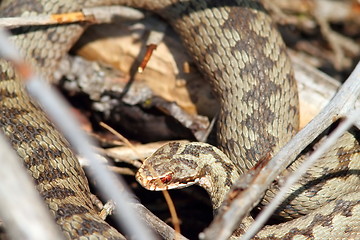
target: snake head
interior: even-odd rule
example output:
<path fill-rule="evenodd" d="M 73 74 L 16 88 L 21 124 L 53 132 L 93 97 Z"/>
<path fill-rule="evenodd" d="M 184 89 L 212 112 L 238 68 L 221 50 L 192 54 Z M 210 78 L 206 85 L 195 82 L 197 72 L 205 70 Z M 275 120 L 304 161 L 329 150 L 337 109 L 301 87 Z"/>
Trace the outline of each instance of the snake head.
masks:
<path fill-rule="evenodd" d="M 190 143 L 172 142 L 163 146 L 145 160 L 136 175 L 137 181 L 146 189 L 155 191 L 184 188 L 191 185 L 196 184 L 204 188 L 209 194 L 212 200 L 214 209 L 218 208 L 226 195 L 232 184 L 239 176 L 235 166 L 232 163 L 220 150 L 208 144 L 196 142 Z"/>
<path fill-rule="evenodd" d="M 145 189 L 159 191 L 169 189 L 177 189 L 189 186 L 199 182 L 202 168 L 198 163 L 198 158 L 189 152 L 189 145 L 177 142 L 171 142 L 159 148 L 156 152 L 146 159 L 136 175 L 137 180 Z"/>

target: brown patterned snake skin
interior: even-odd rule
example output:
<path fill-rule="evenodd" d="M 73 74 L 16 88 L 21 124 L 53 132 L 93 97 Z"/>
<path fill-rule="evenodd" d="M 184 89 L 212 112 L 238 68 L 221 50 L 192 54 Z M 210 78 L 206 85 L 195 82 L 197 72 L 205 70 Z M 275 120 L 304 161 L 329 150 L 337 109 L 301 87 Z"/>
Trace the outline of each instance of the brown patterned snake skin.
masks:
<path fill-rule="evenodd" d="M 168 20 L 177 31 L 205 77 L 211 81 L 222 105 L 219 121 L 219 146 L 230 158 L 227 163 L 218 163 L 219 174 L 225 174 L 227 178 L 212 176 L 226 190 L 231 184 L 231 180 L 250 167 L 266 153 L 274 153 L 297 131 L 297 93 L 290 66 L 281 38 L 274 29 L 266 13 L 257 1 L 180 1 L 161 0 L 155 1 L 134 0 L 42 1 L 26 0 L 1 1 L 0 10 L 2 17 L 68 12 L 98 5 L 123 4 L 155 11 Z M 1 77 L 0 84 L 0 120 L 1 128 L 9 139 L 33 177 L 39 191 L 68 239 L 123 239 L 122 235 L 99 218 L 90 200 L 88 183 L 77 160 L 69 148 L 68 144 L 32 100 L 28 97 L 11 65 L 4 60 L 0 60 Z M 338 234 L 333 236 L 355 237 L 360 232 L 358 224 L 360 219 L 359 196 L 350 193 L 358 190 L 359 181 L 358 143 L 350 132 L 343 137 L 346 144 L 334 150 L 336 158 L 328 165 L 320 164 L 312 169 L 320 176 L 336 174 L 339 170 L 344 174 L 334 178 L 330 177 L 314 186 L 305 189 L 300 196 L 291 200 L 295 202 L 302 197 L 306 198 L 317 197 L 317 208 L 331 198 L 336 200 L 325 205 L 329 208 L 317 215 L 313 214 L 291 221 L 298 228 L 297 233 L 292 227 L 285 224 L 276 228 L 276 237 L 288 236 L 290 238 L 298 233 L 307 236 L 315 236 L 321 227 L 322 232 Z M 46 78 L 50 78 L 60 59 L 83 32 L 84 26 L 77 24 L 70 24 L 65 26 L 34 27 L 15 29 L 13 40 L 28 61 Z M 212 147 L 177 147 L 175 143 L 169 153 L 181 151 L 193 155 L 222 156 Z M 295 203 L 291 203 L 289 209 L 283 212 L 284 216 L 289 212 L 305 214 L 309 211 L 302 207 L 298 210 Z M 210 193 L 216 208 L 221 201 L 221 194 L 211 189 Z M 273 230 L 263 229 L 259 237 L 275 234 Z M 192 169 L 198 164 L 187 160 L 187 168 Z M 309 173 L 309 179 L 315 181 L 319 176 Z M 322 191 L 336 195 L 328 198 Z M 205 167 L 205 174 L 213 170 L 209 167 Z M 199 180 L 207 186 L 214 183 Z M 175 168 L 177 174 L 183 171 L 179 168 Z M 334 179 L 333 185 L 326 187 Z"/>

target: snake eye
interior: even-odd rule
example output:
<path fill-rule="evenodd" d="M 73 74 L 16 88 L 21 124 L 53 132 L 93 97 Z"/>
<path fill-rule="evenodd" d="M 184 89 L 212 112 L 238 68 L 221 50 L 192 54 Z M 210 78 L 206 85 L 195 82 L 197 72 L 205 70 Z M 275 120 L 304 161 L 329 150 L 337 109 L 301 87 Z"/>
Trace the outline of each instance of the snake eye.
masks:
<path fill-rule="evenodd" d="M 172 180 L 172 176 L 173 175 L 169 174 L 165 176 L 160 178 L 160 180 L 163 181 L 161 182 L 165 184 L 171 181 Z"/>

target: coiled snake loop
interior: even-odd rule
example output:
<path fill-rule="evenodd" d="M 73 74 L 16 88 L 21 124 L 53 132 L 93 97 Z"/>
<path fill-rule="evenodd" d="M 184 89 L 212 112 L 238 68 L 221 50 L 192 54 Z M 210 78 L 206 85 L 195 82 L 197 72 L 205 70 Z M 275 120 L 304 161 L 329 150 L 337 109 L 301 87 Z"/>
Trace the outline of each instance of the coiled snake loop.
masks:
<path fill-rule="evenodd" d="M 210 80 L 221 104 L 218 140 L 219 146 L 230 159 L 221 164 L 216 157 L 223 155 L 209 146 L 201 146 L 195 150 L 194 145 L 182 146 L 175 144 L 167 148 L 173 154 L 181 152 L 186 155 L 203 157 L 212 155 L 220 168 L 213 168 L 208 163 L 202 171 L 211 174 L 216 170 L 226 178 L 211 175 L 213 180 L 201 179 L 197 181 L 209 189 L 216 208 L 221 202 L 221 196 L 218 184 L 223 188 L 230 186 L 234 177 L 250 168 L 255 162 L 268 153 L 275 153 L 296 132 L 298 124 L 297 95 L 290 64 L 282 40 L 259 0 L 226 0 L 222 1 L 208 0 L 159 0 L 155 1 L 135 0 L 111 0 L 47 1 L 43 0 L 11 1 L 3 0 L 0 6 L 1 17 L 37 15 L 78 11 L 85 7 L 115 4 L 123 4 L 154 11 L 169 21 L 179 34 L 205 78 Z M 91 203 L 88 183 L 78 162 L 65 140 L 46 117 L 39 107 L 29 98 L 19 81 L 19 76 L 7 61 L 0 59 L 0 126 L 34 179 L 40 193 L 48 205 L 56 221 L 68 239 L 123 239 L 123 236 L 105 222 L 99 218 Z M 319 206 L 325 204 L 328 208 L 317 215 L 311 214 L 292 221 L 293 225 L 282 225 L 273 230 L 265 229 L 259 233 L 258 237 L 289 238 L 299 235 L 318 239 L 319 234 L 343 237 L 359 237 L 359 196 L 343 193 L 358 192 L 359 174 L 349 174 L 359 170 L 358 150 L 359 146 L 354 133 L 348 133 L 343 136 L 345 144 L 332 151 L 334 160 L 314 167 L 314 173 L 309 173 L 310 181 L 321 180 L 310 187 L 304 182 L 299 183 L 300 194 L 288 203 L 281 213 L 285 217 L 295 214 L 307 214 L 309 210 L 296 204 L 315 197 Z M 58 26 L 30 27 L 14 29 L 13 41 L 19 48 L 27 60 L 46 78 L 50 78 L 59 61 L 83 32 L 85 24 L 69 24 Z M 202 161 L 184 161 L 185 165 L 191 170 Z M 333 176 L 340 171 L 345 174 L 333 178 L 329 177 L 322 181 L 321 176 Z M 145 174 L 145 167 L 138 173 L 139 179 L 149 179 L 140 174 Z M 333 186 L 341 186 L 333 191 L 329 191 Z M 175 174 L 184 172 L 179 167 Z M 167 155 L 162 148 L 159 153 Z M 275 194 L 269 190 L 268 195 Z M 335 200 L 327 203 L 330 198 Z"/>

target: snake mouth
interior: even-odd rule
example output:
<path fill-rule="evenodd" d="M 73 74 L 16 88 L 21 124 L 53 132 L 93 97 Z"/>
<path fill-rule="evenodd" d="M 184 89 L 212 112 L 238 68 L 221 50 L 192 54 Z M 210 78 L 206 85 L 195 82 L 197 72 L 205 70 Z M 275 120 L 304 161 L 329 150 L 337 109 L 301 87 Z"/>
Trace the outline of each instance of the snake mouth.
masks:
<path fill-rule="evenodd" d="M 145 188 L 152 191 L 160 191 L 174 189 L 179 189 L 183 188 L 199 183 L 200 179 L 197 177 L 190 177 L 178 179 L 177 178 L 173 178 L 173 174 L 172 173 L 168 173 L 161 176 L 152 177 L 150 176 L 143 176 L 141 172 L 137 172 L 136 177 L 137 181 Z"/>
<path fill-rule="evenodd" d="M 198 183 L 200 179 L 198 178 L 189 178 L 185 179 L 182 179 L 177 181 L 175 178 L 171 183 L 163 184 L 162 185 L 164 186 L 160 186 L 155 184 L 149 185 L 154 189 L 149 189 L 155 191 L 169 190 L 174 189 L 179 189 L 187 187 Z M 160 181 L 157 179 L 152 180 L 156 182 Z"/>

